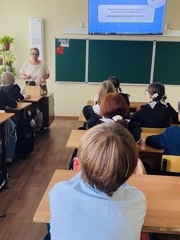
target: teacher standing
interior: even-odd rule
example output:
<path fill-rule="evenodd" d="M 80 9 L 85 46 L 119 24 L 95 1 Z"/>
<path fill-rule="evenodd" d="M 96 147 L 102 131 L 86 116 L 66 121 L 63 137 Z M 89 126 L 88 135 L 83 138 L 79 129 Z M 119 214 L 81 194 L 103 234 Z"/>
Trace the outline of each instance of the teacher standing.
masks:
<path fill-rule="evenodd" d="M 47 91 L 46 82 L 46 81 L 49 77 L 50 76 L 49 71 L 45 63 L 37 58 L 39 58 L 39 49 L 37 48 L 31 48 L 30 51 L 30 59 L 24 63 L 20 71 L 21 76 L 23 80 L 30 81 L 34 81 L 36 85 L 38 85 L 42 86 L 43 90 L 45 87 Z"/>

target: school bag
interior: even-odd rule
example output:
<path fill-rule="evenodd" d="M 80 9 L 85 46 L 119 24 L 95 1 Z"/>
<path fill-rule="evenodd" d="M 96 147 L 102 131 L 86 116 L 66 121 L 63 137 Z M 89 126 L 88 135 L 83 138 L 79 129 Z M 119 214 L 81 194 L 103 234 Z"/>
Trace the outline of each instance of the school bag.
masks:
<path fill-rule="evenodd" d="M 15 149 L 16 154 L 21 155 L 25 155 L 31 153 L 33 151 L 34 143 L 34 134 L 33 129 L 30 124 L 28 120 L 26 118 L 22 117 L 17 124 L 17 134 L 16 151 Z"/>
<path fill-rule="evenodd" d="M 43 115 L 42 111 L 40 111 L 37 107 L 35 114 L 34 118 L 33 118 L 35 122 L 35 125 L 34 132 L 39 133 L 43 126 Z"/>
<path fill-rule="evenodd" d="M 0 172 L 0 191 L 4 189 L 5 188 L 7 183 L 9 179 L 8 173 L 5 169 L 4 171 L 1 167 Z"/>

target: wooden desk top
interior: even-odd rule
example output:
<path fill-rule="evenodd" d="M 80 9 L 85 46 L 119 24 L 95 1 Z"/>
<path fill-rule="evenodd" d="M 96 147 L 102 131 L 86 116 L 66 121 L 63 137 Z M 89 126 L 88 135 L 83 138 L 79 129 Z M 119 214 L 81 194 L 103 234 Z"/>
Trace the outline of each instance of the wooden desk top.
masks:
<path fill-rule="evenodd" d="M 82 122 L 86 122 L 86 120 L 83 114 L 83 111 L 81 111 L 79 117 L 78 121 Z M 88 100 L 86 105 L 91 105 L 92 106 L 93 105 L 93 101 L 92 100 Z"/>
<path fill-rule="evenodd" d="M 128 107 L 133 108 L 135 108 L 137 111 L 139 109 L 141 105 L 147 104 L 147 102 L 130 102 L 130 106 Z"/>
<path fill-rule="evenodd" d="M 79 143 L 81 138 L 87 130 L 72 130 L 66 145 L 67 148 L 77 148 L 79 147 Z M 156 149 L 151 147 L 144 144 L 137 144 L 137 148 L 139 152 L 148 152 L 159 153 L 163 153 L 163 150 Z M 148 133 L 142 133 L 142 137 L 148 136 L 150 135 L 154 135 L 151 133 L 152 134 Z"/>
<path fill-rule="evenodd" d="M 78 119 L 79 122 L 86 122 L 86 120 L 83 114 L 83 111 L 81 111 Z"/>
<path fill-rule="evenodd" d="M 30 97 L 25 100 L 25 102 L 38 102 L 44 97 L 42 96 L 33 96 L 31 95 Z"/>
<path fill-rule="evenodd" d="M 137 144 L 137 148 L 139 152 L 143 152 L 154 153 L 162 153 L 165 151 L 161 149 L 157 149 L 146 145 L 145 144 L 144 142 L 139 143 L 141 144 Z M 141 134 L 141 138 L 144 139 L 149 136 L 155 135 L 158 133 L 148 133 L 142 132 Z"/>
<path fill-rule="evenodd" d="M 180 206 L 179 202 L 180 196 L 180 178 L 178 177 L 161 176 L 151 175 L 134 175 L 128 180 L 129 184 L 136 187 L 142 191 L 145 195 L 147 200 L 147 212 L 143 226 L 143 230 L 149 232 L 176 233 L 180 234 Z M 60 181 L 69 179 L 76 174 L 76 171 L 62 170 L 56 170 L 49 184 L 37 209 L 33 219 L 34 222 L 46 223 L 50 223 L 50 215 L 49 204 L 48 191 L 52 188 L 54 184 Z"/>
<path fill-rule="evenodd" d="M 19 102 L 18 101 L 17 106 L 16 108 L 10 108 L 6 109 L 7 112 L 11 112 L 11 110 L 14 111 L 20 111 L 30 106 L 31 105 L 33 104 L 30 102 Z"/>
<path fill-rule="evenodd" d="M 6 120 L 14 116 L 14 113 L 9 113 L 3 112 L 5 113 L 1 112 L 0 113 L 0 124 L 4 123 Z"/>
<path fill-rule="evenodd" d="M 66 147 L 69 148 L 77 148 L 79 147 L 79 143 L 81 138 L 85 133 L 87 130 L 72 130 L 68 140 L 66 144 Z"/>

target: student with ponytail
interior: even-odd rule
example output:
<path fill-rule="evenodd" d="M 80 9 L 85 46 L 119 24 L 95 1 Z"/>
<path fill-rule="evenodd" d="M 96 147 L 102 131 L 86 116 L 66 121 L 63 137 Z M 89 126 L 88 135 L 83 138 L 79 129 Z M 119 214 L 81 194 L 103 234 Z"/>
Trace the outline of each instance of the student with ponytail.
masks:
<path fill-rule="evenodd" d="M 165 101 L 166 97 L 165 92 L 165 88 L 163 84 L 159 82 L 154 82 L 149 85 L 147 90 L 145 92 L 147 96 L 148 103 L 144 105 L 142 105 L 140 109 L 132 115 L 131 119 L 137 123 L 138 123 L 140 127 L 155 128 L 164 128 L 168 127 L 173 123 L 178 123 L 178 114 L 175 110 L 170 104 Z"/>
<path fill-rule="evenodd" d="M 117 92 L 121 95 L 122 95 L 126 102 L 128 106 L 130 105 L 129 98 L 130 95 L 126 93 L 123 93 L 120 86 L 120 82 L 118 78 L 115 76 L 109 76 L 107 80 L 108 81 L 110 81 L 114 86 Z"/>

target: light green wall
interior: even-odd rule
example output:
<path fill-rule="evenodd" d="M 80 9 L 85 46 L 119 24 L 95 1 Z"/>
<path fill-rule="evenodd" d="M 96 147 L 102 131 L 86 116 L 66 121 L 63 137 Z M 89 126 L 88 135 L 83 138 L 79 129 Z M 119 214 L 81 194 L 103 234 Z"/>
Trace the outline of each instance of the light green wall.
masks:
<path fill-rule="evenodd" d="M 1 0 L 0 29 L 0 35 L 4 34 L 8 34 L 15 37 L 15 43 L 12 49 L 16 57 L 16 61 L 15 66 L 18 72 L 22 64 L 29 56 L 29 48 L 30 44 L 29 37 L 29 18 L 38 17 L 45 19 L 45 59 L 51 74 L 51 76 L 48 82 L 48 90 L 55 93 L 55 116 L 78 116 L 82 107 L 92 96 L 96 94 L 99 85 L 75 84 L 61 84 L 55 82 L 55 74 L 54 43 L 54 37 L 79 38 L 86 38 L 89 36 L 79 35 L 68 35 L 64 34 L 64 27 L 79 27 L 82 21 L 87 28 L 87 0 L 39 0 Z M 166 19 L 166 23 L 168 23 L 171 28 L 180 30 L 180 13 L 179 15 L 180 4 L 180 0 L 168 0 Z M 144 91 L 147 86 L 132 86 L 122 86 L 123 92 L 128 92 L 131 96 L 130 101 L 144 101 Z M 166 86 L 166 91 L 168 96 L 168 100 L 176 107 L 176 103 L 180 99 L 179 95 L 180 87 L 172 86 Z M 109 39 L 139 39 L 143 40 L 148 39 L 153 39 L 156 37 L 147 37 L 105 36 L 101 36 L 102 39 L 106 38 Z M 180 38 L 173 38 L 157 37 L 166 40 L 171 40 L 180 41 Z M 18 79 L 18 83 L 23 87 L 23 82 Z"/>

